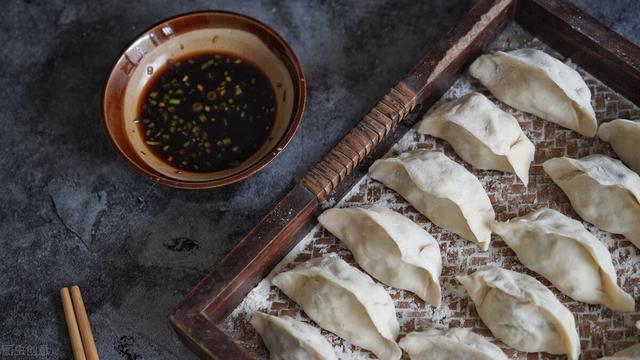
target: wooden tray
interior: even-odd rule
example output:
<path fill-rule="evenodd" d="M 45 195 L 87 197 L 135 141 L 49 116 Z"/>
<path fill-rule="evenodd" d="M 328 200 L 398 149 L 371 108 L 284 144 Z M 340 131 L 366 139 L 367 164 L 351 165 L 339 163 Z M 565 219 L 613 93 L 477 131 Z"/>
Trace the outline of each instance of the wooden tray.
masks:
<path fill-rule="evenodd" d="M 346 206 L 382 201 L 416 220 L 439 240 L 444 261 L 443 288 L 450 286 L 454 291 L 443 299 L 451 313 L 438 313 L 399 291 L 390 290 L 398 308 L 403 332 L 430 327 L 465 326 L 487 334 L 464 293 L 457 293 L 451 276 L 483 263 L 501 261 L 505 267 L 525 271 L 508 248 L 494 236 L 491 251 L 484 253 L 447 232 L 434 227 L 393 193 L 367 179 L 366 170 L 373 160 L 381 156 L 409 130 L 413 121 L 435 102 L 454 82 L 458 82 L 448 95 L 459 87 L 462 80 L 481 89 L 464 75 L 465 66 L 501 34 L 521 31 L 526 41 L 534 41 L 530 34 L 542 41 L 531 45 L 571 59 L 578 65 L 594 95 L 593 102 L 599 119 L 640 116 L 638 109 L 633 103 L 640 103 L 640 50 L 575 7 L 560 0 L 514 0 L 482 1 L 421 60 L 417 66 L 384 97 L 275 207 L 178 305 L 169 316 L 172 325 L 191 349 L 204 358 L 231 359 L 252 359 L 264 354 L 259 341 L 244 318 L 230 315 L 250 292 L 293 248 L 306 235 L 305 241 L 282 263 L 285 267 L 327 251 L 336 251 L 348 259 L 349 253 L 318 227 L 309 233 L 318 211 L 339 201 Z M 581 156 L 594 152 L 612 154 L 607 146 L 597 140 L 582 138 L 570 131 L 512 110 L 536 145 L 536 159 L 531 169 L 532 181 L 526 189 L 509 174 L 473 170 L 490 194 L 499 219 L 503 220 L 526 212 L 541 205 L 557 208 L 576 218 L 566 199 L 540 169 L 540 163 L 550 157 L 564 155 Z M 559 296 L 577 315 L 583 346 L 583 359 L 593 359 L 628 345 L 635 335 L 630 325 L 640 315 L 612 313 L 599 307 L 581 304 Z M 613 250 L 617 269 L 637 275 L 625 277 L 623 287 L 638 299 L 640 280 L 639 255 L 637 249 L 621 238 L 600 232 L 598 236 Z M 409 132 L 396 147 L 396 151 L 417 147 L 436 148 L 456 157 L 443 142 Z M 264 305 L 272 312 L 300 316 L 294 305 L 278 293 L 269 295 L 267 303 L 251 305 L 259 308 Z M 510 37 L 503 35 L 501 48 L 509 48 Z M 336 338 L 331 340 L 346 349 L 351 347 Z M 509 349 L 509 355 L 517 358 L 523 355 Z M 464 257 L 465 267 L 454 260 Z M 358 186 L 344 197 L 356 182 Z"/>

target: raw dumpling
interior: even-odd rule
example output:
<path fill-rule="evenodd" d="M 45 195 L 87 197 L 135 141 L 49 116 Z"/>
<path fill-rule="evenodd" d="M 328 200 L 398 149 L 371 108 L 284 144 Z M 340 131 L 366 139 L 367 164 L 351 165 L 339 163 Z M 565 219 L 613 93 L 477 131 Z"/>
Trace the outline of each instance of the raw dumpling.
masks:
<path fill-rule="evenodd" d="M 600 360 L 636 360 L 640 359 L 640 343 L 639 343 L 616 353 L 612 356 L 606 357 L 601 358 Z M 636 328 L 640 330 L 640 320 L 636 324 Z"/>
<path fill-rule="evenodd" d="M 459 328 L 449 330 L 449 331 L 443 334 L 439 332 L 413 332 L 408 334 L 400 340 L 399 345 L 403 349 L 409 354 L 411 360 L 507 360 L 507 358 L 500 348 L 487 340 L 483 337 L 472 332 L 469 329 Z"/>
<path fill-rule="evenodd" d="M 419 150 L 401 154 L 397 157 L 376 160 L 369 170 L 369 175 L 400 194 L 419 211 L 437 225 L 453 232 L 468 240 L 478 243 L 482 250 L 487 250 L 490 242 L 492 225 L 496 217 L 490 201 L 479 180 L 462 166 L 450 159 L 440 152 Z"/>
<path fill-rule="evenodd" d="M 576 300 L 592 304 L 602 304 L 616 311 L 631 312 L 635 307 L 635 300 L 616 285 L 617 275 L 613 265 L 611 256 L 606 246 L 584 228 L 581 222 L 572 219 L 555 210 L 545 208 L 524 216 L 502 223 L 497 223 L 494 230 L 516 253 L 520 261 L 528 268 L 542 275 L 563 293 Z"/>
<path fill-rule="evenodd" d="M 549 159 L 543 165 L 544 170 L 567 195 L 573 207 L 582 218 L 603 230 L 618 234 L 622 234 L 639 248 L 640 246 L 640 176 L 629 169 L 621 162 L 603 155 L 591 155 L 578 160 L 564 157 Z"/>
<path fill-rule="evenodd" d="M 371 351 L 382 360 L 396 360 L 401 358 L 401 351 L 395 341 L 399 333 L 399 324 L 397 320 L 393 301 L 382 285 L 375 283 L 370 277 L 344 261 L 334 254 L 330 254 L 323 257 L 312 259 L 274 277 L 271 281 L 290 298 L 302 307 L 305 313 L 322 328 L 332 332 L 358 346 Z"/>
<path fill-rule="evenodd" d="M 592 137 L 597 133 L 597 123 L 594 110 L 591 105 L 591 94 L 588 87 L 577 71 L 555 58 L 542 51 L 534 49 L 521 49 L 513 51 L 482 55 L 471 64 L 470 73 L 492 92 L 498 99 L 515 108 L 535 115 L 539 117 L 575 131 L 585 136 Z"/>
<path fill-rule="evenodd" d="M 261 312 L 255 312 L 252 317 L 251 323 L 262 338 L 270 353 L 270 360 L 338 360 L 330 343 L 323 337 L 317 329 L 312 326 L 293 319 L 287 316 L 278 317 L 269 315 Z"/>
<path fill-rule="evenodd" d="M 478 169 L 493 169 L 514 173 L 527 185 L 529 167 L 534 158 L 535 146 L 524 134 L 517 120 L 511 115 L 503 111 L 496 105 L 480 93 L 475 92 L 445 104 L 424 117 L 418 128 L 418 132 L 442 138 L 451 144 L 456 153 L 465 161 Z"/>
<path fill-rule="evenodd" d="M 404 216 L 394 211 L 381 207 L 374 206 L 366 208 L 356 208 L 344 209 L 336 208 L 327 210 L 317 219 L 324 227 L 346 244 L 353 254 L 360 267 L 380 281 L 390 286 L 411 291 L 423 299 L 436 307 L 440 305 L 441 297 L 439 278 L 442 268 L 442 263 L 438 244 L 434 238 L 418 225 Z"/>
<path fill-rule="evenodd" d="M 638 148 L 640 141 L 640 122 L 622 119 L 619 119 L 604 123 L 599 127 L 597 135 L 601 139 L 609 143 L 617 155 L 626 165 L 637 173 L 640 173 L 640 153 Z"/>
<path fill-rule="evenodd" d="M 553 293 L 542 284 L 531 276 L 507 270 L 494 266 L 489 266 L 470 275 L 456 277 L 464 286 L 474 303 L 480 317 L 495 337 L 517 350 L 527 352 L 545 352 L 553 354 L 566 354 L 570 360 L 577 360 L 580 352 L 580 342 L 572 313 L 555 297 Z"/>

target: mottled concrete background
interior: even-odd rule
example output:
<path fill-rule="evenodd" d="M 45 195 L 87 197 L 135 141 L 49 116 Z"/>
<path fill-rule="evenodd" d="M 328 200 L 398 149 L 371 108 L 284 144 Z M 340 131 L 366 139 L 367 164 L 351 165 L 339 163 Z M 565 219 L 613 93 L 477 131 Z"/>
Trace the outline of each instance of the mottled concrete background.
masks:
<path fill-rule="evenodd" d="M 0 37 L 3 47 L 0 59 L 0 149 L 0 188 L 0 356 L 29 352 L 47 352 L 49 358 L 70 358 L 70 349 L 57 289 L 73 283 L 83 287 L 85 299 L 96 337 L 98 350 L 103 359 L 149 359 L 194 357 L 177 339 L 165 317 L 170 309 L 256 222 L 293 183 L 332 146 L 387 89 L 419 59 L 421 55 L 469 9 L 473 1 L 372 1 L 330 2 L 290 0 L 158 1 L 24 1 L 3 1 Z M 146 180 L 123 164 L 106 140 L 99 119 L 100 92 L 109 66 L 122 47 L 145 27 L 170 15 L 200 9 L 224 9 L 246 13 L 271 25 L 286 38 L 301 57 L 309 84 L 309 100 L 301 128 L 285 152 L 264 171 L 240 184 L 220 190 L 194 192 L 169 189 Z M 577 4 L 634 42 L 640 42 L 640 10 L 634 1 L 575 0 Z"/>

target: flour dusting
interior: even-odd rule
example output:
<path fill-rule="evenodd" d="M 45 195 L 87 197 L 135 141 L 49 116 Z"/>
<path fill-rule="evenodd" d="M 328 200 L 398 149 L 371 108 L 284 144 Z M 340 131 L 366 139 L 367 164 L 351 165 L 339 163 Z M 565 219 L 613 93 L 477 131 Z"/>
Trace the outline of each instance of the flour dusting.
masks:
<path fill-rule="evenodd" d="M 495 339 L 480 319 L 470 298 L 455 276 L 470 273 L 488 264 L 495 264 L 508 269 L 532 275 L 545 284 L 574 314 L 582 345 L 582 359 L 592 360 L 614 353 L 640 341 L 640 330 L 634 328 L 634 324 L 640 327 L 640 312 L 628 313 L 615 313 L 603 307 L 577 302 L 560 293 L 547 281 L 524 267 L 504 241 L 494 235 L 489 250 L 483 253 L 476 245 L 434 225 L 414 209 L 396 193 L 364 175 L 342 199 L 330 199 L 324 207 L 352 207 L 374 204 L 395 210 L 410 218 L 436 238 L 442 255 L 443 269 L 440 281 L 442 292 L 442 305 L 438 308 L 431 307 L 409 292 L 384 286 L 394 301 L 398 320 L 401 326 L 401 336 L 412 331 L 443 330 L 460 327 L 469 328 L 486 337 L 500 347 L 510 359 L 558 359 L 565 358 L 546 354 L 526 354 L 510 348 Z M 536 145 L 536 154 L 530 170 L 530 182 L 525 186 L 512 174 L 497 171 L 473 169 L 459 158 L 447 143 L 411 129 L 398 141 L 384 157 L 392 156 L 401 152 L 418 149 L 441 151 L 477 176 L 489 196 L 496 212 L 496 220 L 504 221 L 544 207 L 555 209 L 575 219 L 580 219 L 562 192 L 543 171 L 541 163 L 552 157 L 567 156 L 578 158 L 595 153 L 616 157 L 609 146 L 596 138 L 585 138 L 573 132 L 501 104 L 466 71 L 432 108 L 473 91 L 479 91 L 517 118 L 525 134 Z M 253 312 L 259 310 L 276 315 L 287 315 L 316 326 L 295 304 L 270 283 L 272 276 L 309 259 L 334 252 L 354 266 L 353 256 L 337 239 L 318 225 L 314 227 L 294 249 L 247 296 L 220 327 L 257 358 L 266 360 L 267 352 L 260 338 L 248 322 Z M 636 299 L 640 299 L 640 251 L 621 236 L 602 231 L 590 224 L 583 222 L 587 229 L 609 248 L 618 274 L 618 284 Z M 600 121 L 618 118 L 640 118 L 640 109 L 604 85 L 580 68 L 576 67 L 590 88 L 596 116 Z M 489 50 L 509 50 L 528 47 L 541 49 L 562 60 L 567 60 L 516 25 L 511 25 L 489 46 Z M 372 359 L 373 355 L 322 329 L 321 332 L 333 346 L 339 359 Z"/>

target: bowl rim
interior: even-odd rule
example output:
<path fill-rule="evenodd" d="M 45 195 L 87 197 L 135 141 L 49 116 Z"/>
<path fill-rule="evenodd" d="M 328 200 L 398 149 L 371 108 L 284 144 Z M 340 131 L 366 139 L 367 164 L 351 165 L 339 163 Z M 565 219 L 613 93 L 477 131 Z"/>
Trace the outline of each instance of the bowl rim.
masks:
<path fill-rule="evenodd" d="M 287 41 L 271 27 L 263 22 L 247 15 L 227 10 L 198 10 L 179 14 L 157 21 L 136 35 L 120 50 L 108 69 L 102 89 L 100 107 L 101 121 L 105 134 L 112 146 L 123 160 L 141 175 L 155 182 L 175 188 L 184 189 L 208 189 L 219 188 L 239 182 L 257 173 L 273 161 L 286 147 L 291 141 L 300 126 L 306 105 L 307 91 L 306 81 L 300 59 Z M 120 147 L 109 130 L 107 104 L 106 97 L 111 78 L 120 60 L 124 57 L 126 53 L 137 41 L 150 32 L 163 24 L 172 20 L 194 16 L 220 15 L 221 14 L 236 17 L 243 21 L 254 23 L 283 47 L 285 57 L 291 62 L 294 87 L 297 92 L 297 98 L 294 102 L 294 111 L 288 125 L 287 129 L 281 138 L 268 153 L 252 165 L 242 171 L 218 179 L 203 181 L 189 181 L 172 178 L 155 170 L 152 172 L 141 166 Z"/>

